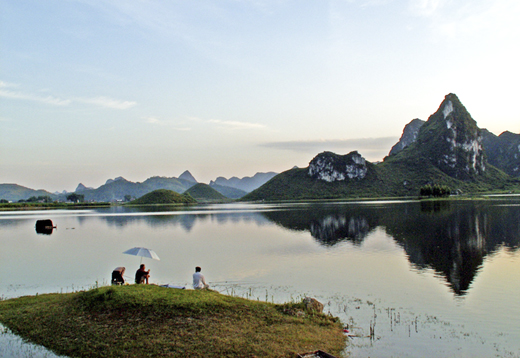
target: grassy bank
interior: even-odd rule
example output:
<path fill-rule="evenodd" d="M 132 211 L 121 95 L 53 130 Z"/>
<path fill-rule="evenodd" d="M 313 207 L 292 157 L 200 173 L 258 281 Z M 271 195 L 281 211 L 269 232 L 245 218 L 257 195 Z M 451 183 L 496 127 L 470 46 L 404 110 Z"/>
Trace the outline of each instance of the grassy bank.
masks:
<path fill-rule="evenodd" d="M 0 302 L 0 321 L 14 332 L 34 343 L 41 344 L 57 353 L 75 357 L 179 357 L 293 357 L 298 353 L 320 349 L 336 355 L 345 347 L 345 338 L 338 320 L 322 314 L 305 311 L 302 304 L 292 304 L 278 305 L 222 295 L 216 292 L 171 289 L 150 285 L 131 285 L 125 286 L 96 288 L 85 292 L 20 297 Z"/>

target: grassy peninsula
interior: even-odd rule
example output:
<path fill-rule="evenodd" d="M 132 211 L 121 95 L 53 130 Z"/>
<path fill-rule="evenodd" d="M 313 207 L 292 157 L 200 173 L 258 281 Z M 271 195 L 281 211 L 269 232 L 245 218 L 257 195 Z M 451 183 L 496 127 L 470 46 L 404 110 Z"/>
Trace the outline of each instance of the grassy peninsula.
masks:
<path fill-rule="evenodd" d="M 320 349 L 337 355 L 344 349 L 346 340 L 338 320 L 329 316 L 305 310 L 304 305 L 293 303 L 279 305 L 223 295 L 213 291 L 184 290 L 164 288 L 152 285 L 128 285 L 113 287 L 103 287 L 75 293 L 28 296 L 0 301 L 0 321 L 15 333 L 32 342 L 43 345 L 57 353 L 73 357 L 185 357 L 294 357 L 299 353 Z"/>

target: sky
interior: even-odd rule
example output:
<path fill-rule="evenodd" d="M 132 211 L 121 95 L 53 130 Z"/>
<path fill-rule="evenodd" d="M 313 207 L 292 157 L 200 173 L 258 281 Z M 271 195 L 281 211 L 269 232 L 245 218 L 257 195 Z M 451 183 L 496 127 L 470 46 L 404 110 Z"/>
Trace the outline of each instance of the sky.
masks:
<path fill-rule="evenodd" d="M 427 121 L 448 93 L 455 93 L 479 125 L 498 135 L 507 130 L 520 134 L 520 122 L 517 108 L 520 78 L 520 2 L 514 0 L 162 0 L 1 0 L 0 11 L 0 183 L 16 183 L 27 187 L 52 191 L 74 191 L 79 183 L 95 188 L 118 176 L 139 183 L 153 176 L 178 177 L 187 169 L 198 181 L 206 183 L 219 177 L 252 176 L 257 172 L 281 172 L 296 166 L 305 168 L 315 155 L 325 150 L 344 155 L 355 149 L 371 162 L 382 160 L 399 138 L 405 125 L 416 117 Z"/>

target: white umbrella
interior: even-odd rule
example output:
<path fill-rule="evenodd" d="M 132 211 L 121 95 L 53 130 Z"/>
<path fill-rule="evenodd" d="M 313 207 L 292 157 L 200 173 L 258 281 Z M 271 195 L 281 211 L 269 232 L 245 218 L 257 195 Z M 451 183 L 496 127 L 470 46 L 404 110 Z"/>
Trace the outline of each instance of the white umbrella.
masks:
<path fill-rule="evenodd" d="M 140 256 L 141 258 L 141 263 L 143 257 L 148 258 L 150 258 L 156 260 L 161 260 L 158 256 L 153 250 L 141 247 L 135 247 L 133 248 L 128 250 L 122 253 L 131 255 Z"/>

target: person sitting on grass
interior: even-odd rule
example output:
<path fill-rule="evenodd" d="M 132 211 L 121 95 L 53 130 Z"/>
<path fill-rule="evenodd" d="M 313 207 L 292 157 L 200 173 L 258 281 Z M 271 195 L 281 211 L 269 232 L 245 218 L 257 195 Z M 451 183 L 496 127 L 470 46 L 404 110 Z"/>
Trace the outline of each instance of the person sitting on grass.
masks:
<path fill-rule="evenodd" d="M 136 271 L 135 278 L 135 283 L 137 284 L 141 284 L 145 283 L 148 284 L 150 275 L 149 274 L 150 270 L 146 271 L 145 269 L 145 265 L 143 264 L 141 264 L 139 269 Z"/>
<path fill-rule="evenodd" d="M 193 288 L 196 289 L 200 289 L 209 288 L 209 286 L 205 281 L 204 275 L 201 272 L 201 267 L 196 266 L 195 271 L 196 271 L 193 275 Z"/>

